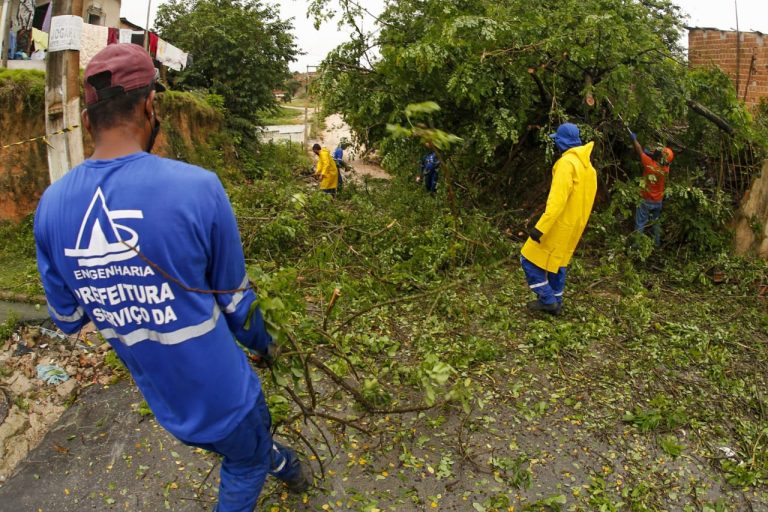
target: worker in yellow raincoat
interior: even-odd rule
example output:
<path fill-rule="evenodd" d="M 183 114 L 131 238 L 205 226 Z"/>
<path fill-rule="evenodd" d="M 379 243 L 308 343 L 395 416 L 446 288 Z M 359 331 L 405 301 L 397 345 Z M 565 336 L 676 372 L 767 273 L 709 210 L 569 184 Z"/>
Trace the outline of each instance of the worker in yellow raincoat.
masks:
<path fill-rule="evenodd" d="M 337 166 L 329 151 L 318 144 L 314 144 L 312 149 L 313 153 L 318 156 L 318 160 L 315 175 L 320 178 L 320 190 L 325 193 L 335 195 L 338 187 L 338 179 L 339 175 Z"/>
<path fill-rule="evenodd" d="M 597 188 L 596 172 L 590 161 L 590 157 L 594 143 L 582 144 L 578 127 L 570 123 L 565 123 L 558 128 L 555 134 L 550 135 L 561 155 L 554 165 L 552 172 L 552 183 L 544 213 L 530 232 L 529 237 L 521 252 L 521 262 L 529 287 L 539 297 L 528 304 L 528 308 L 535 311 L 542 311 L 555 315 L 561 313 L 567 266 L 570 261 L 585 228 L 592 209 Z"/>

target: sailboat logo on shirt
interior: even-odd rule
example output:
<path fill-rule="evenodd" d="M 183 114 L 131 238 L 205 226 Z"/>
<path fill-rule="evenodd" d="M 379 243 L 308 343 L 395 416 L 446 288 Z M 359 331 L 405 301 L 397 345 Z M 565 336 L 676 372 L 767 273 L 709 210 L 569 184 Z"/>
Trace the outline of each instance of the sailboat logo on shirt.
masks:
<path fill-rule="evenodd" d="M 107 205 L 102 191 L 99 187 L 93 197 L 81 224 L 75 249 L 65 249 L 65 256 L 78 258 L 79 265 L 86 267 L 101 266 L 130 259 L 136 255 L 139 249 L 138 240 L 138 233 L 134 230 L 115 221 L 123 219 L 143 219 L 143 212 L 139 210 L 110 210 Z"/>

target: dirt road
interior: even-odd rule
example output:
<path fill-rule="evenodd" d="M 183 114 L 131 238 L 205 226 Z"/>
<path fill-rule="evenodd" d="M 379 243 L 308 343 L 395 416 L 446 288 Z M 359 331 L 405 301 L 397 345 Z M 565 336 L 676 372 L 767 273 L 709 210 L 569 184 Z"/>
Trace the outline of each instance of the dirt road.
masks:
<path fill-rule="evenodd" d="M 366 175 L 376 179 L 391 179 L 390 175 L 378 165 L 363 160 L 360 156 L 363 152 L 365 148 L 351 148 L 344 152 L 344 161 L 353 168 L 353 171 L 345 174 L 354 180 L 362 181 L 362 177 Z M 340 114 L 335 114 L 325 118 L 326 130 L 322 133 L 320 143 L 331 151 L 337 147 L 341 139 L 345 138 L 350 141 L 353 140 L 350 128 L 343 120 Z"/>

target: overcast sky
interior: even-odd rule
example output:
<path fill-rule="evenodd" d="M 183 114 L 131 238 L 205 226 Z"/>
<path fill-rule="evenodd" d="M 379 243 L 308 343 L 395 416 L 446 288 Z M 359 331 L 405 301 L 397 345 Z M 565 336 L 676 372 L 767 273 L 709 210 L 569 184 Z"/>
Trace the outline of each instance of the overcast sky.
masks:
<path fill-rule="evenodd" d="M 290 66 L 293 70 L 304 71 L 307 65 L 318 65 L 328 52 L 350 37 L 345 28 L 339 31 L 335 22 L 326 23 L 317 32 L 306 15 L 307 0 L 266 0 L 266 3 L 278 4 L 283 18 L 294 18 L 294 31 L 300 49 L 306 53 Z M 675 0 L 689 16 L 687 23 L 689 26 L 718 28 L 728 30 L 736 28 L 736 20 L 734 0 Z M 753 30 L 768 33 L 768 0 L 738 0 L 739 28 L 745 31 Z M 123 0 L 121 15 L 143 27 L 146 21 L 148 0 Z M 365 0 L 360 2 L 375 14 L 381 11 L 383 0 Z M 164 3 L 164 0 L 151 0 L 150 28 L 154 22 L 154 13 L 158 5 Z M 363 23 L 371 26 L 374 20 L 368 19 Z"/>

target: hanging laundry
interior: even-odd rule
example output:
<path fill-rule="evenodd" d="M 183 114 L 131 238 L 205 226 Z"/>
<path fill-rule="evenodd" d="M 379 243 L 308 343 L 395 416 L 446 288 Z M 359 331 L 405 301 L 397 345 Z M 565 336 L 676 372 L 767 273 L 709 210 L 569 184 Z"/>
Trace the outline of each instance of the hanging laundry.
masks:
<path fill-rule="evenodd" d="M 170 45 L 164 39 L 159 39 L 158 42 L 157 52 L 155 58 L 158 61 L 162 64 L 167 65 L 165 62 L 166 58 L 167 47 Z"/>
<path fill-rule="evenodd" d="M 141 46 L 145 46 L 144 43 L 144 31 L 132 31 L 131 41 L 130 41 L 132 44 L 136 44 Z"/>
<path fill-rule="evenodd" d="M 106 47 L 109 33 L 108 27 L 89 24 L 83 24 L 83 28 L 81 40 L 80 59 L 80 67 L 85 68 L 92 58 L 101 50 Z"/>
<path fill-rule="evenodd" d="M 17 40 L 17 36 L 15 31 L 11 30 L 9 35 L 9 39 L 8 58 L 13 59 L 16 52 Z"/>
<path fill-rule="evenodd" d="M 34 43 L 36 51 L 42 50 L 46 50 L 48 47 L 49 34 L 43 31 L 33 28 L 32 31 L 32 39 Z"/>
<path fill-rule="evenodd" d="M 162 64 L 176 71 L 180 71 L 186 68 L 187 62 L 188 54 L 163 40 L 159 39 L 156 59 Z"/>
<path fill-rule="evenodd" d="M 52 7 L 53 3 L 51 1 L 48 5 L 47 9 L 42 26 L 42 31 L 48 33 L 50 33 L 51 20 L 52 14 Z"/>
<path fill-rule="evenodd" d="M 118 28 L 110 27 L 108 29 L 108 33 L 107 44 L 115 44 L 119 43 L 119 33 L 120 33 Z"/>
<path fill-rule="evenodd" d="M 149 35 L 149 52 L 150 56 L 155 57 L 157 53 L 158 42 L 159 38 L 155 33 L 150 32 Z"/>
<path fill-rule="evenodd" d="M 36 4 L 35 0 L 20 0 L 16 20 L 21 29 L 31 29 L 33 23 Z"/>
<path fill-rule="evenodd" d="M 133 31 L 130 29 L 119 29 L 119 43 L 131 43 L 132 41 L 132 37 Z"/>

